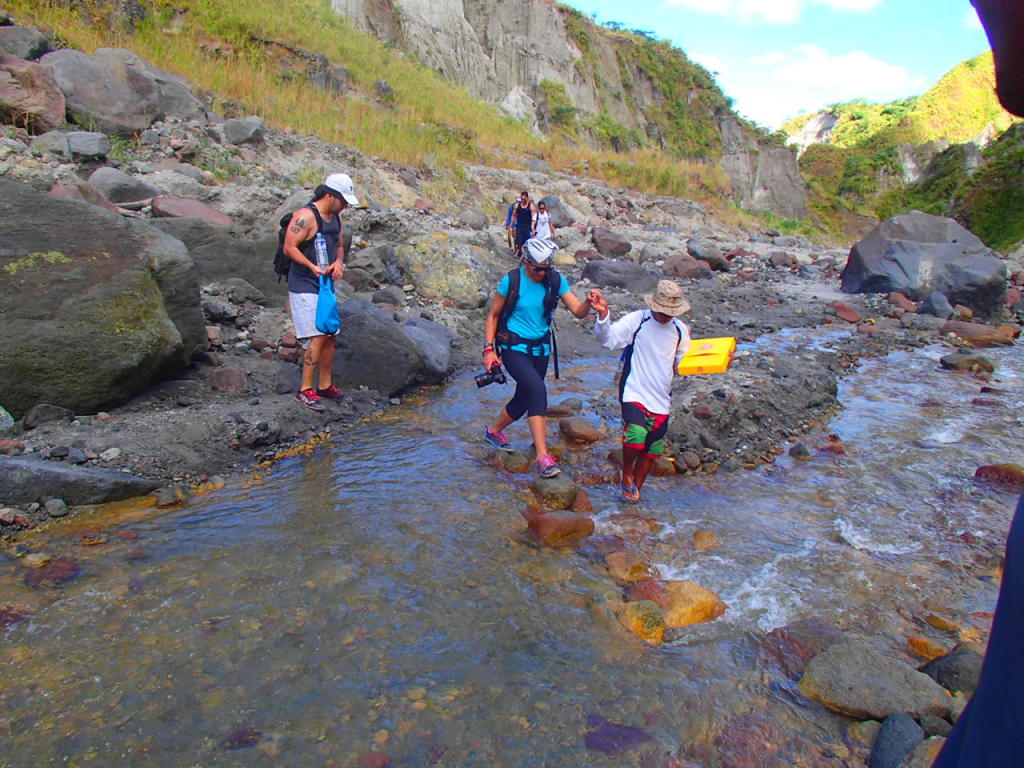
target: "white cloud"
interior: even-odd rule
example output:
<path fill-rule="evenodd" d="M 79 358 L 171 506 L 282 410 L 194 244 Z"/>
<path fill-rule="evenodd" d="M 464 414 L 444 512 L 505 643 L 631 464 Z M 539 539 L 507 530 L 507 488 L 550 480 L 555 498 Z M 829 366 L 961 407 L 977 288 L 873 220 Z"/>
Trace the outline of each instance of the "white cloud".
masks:
<path fill-rule="evenodd" d="M 964 25 L 967 29 L 984 31 L 982 30 L 984 29 L 976 12 L 972 7 L 965 12 L 962 20 Z"/>
<path fill-rule="evenodd" d="M 696 62 L 712 73 L 717 77 L 727 77 L 731 74 L 729 69 L 724 60 L 715 54 L 703 53 L 688 54 L 689 58 Z"/>
<path fill-rule="evenodd" d="M 736 109 L 757 122 L 775 128 L 784 120 L 801 112 L 813 111 L 827 104 L 863 98 L 873 101 L 885 101 L 923 92 L 929 86 L 924 78 L 915 76 L 903 68 L 878 59 L 862 51 L 834 55 L 817 45 L 801 45 L 787 51 L 773 51 L 735 65 L 719 78 L 724 90 L 735 99 Z"/>
<path fill-rule="evenodd" d="M 837 11 L 869 11 L 878 5 L 883 0 L 665 0 L 664 7 L 681 7 L 700 12 L 737 17 L 741 23 L 750 24 L 761 22 L 772 24 L 791 24 L 798 21 L 808 3 L 823 5 Z"/>

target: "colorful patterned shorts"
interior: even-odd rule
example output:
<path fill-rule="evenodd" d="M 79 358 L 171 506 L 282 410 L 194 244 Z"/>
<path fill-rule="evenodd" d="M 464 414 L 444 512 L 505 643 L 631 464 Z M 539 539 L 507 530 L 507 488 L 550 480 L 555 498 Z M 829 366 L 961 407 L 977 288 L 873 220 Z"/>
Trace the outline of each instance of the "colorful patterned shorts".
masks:
<path fill-rule="evenodd" d="M 649 411 L 641 404 L 636 402 L 626 402 L 621 405 L 623 424 L 622 442 L 624 447 L 644 451 L 649 458 L 657 458 L 661 456 L 664 450 L 669 417 L 668 414 L 656 414 Z"/>

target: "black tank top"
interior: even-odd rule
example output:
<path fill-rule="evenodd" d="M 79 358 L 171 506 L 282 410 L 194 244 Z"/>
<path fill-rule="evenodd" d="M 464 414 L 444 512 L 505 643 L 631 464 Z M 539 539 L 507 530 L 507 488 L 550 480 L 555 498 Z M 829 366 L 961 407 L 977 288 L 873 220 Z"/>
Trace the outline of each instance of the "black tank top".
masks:
<path fill-rule="evenodd" d="M 521 203 L 517 203 L 515 211 L 516 229 L 523 230 L 529 230 L 532 226 L 532 210 L 529 204 L 524 208 L 522 207 Z"/>
<path fill-rule="evenodd" d="M 292 293 L 319 293 L 319 277 L 306 267 L 293 261 L 289 268 L 288 279 L 288 291 Z M 336 215 L 329 219 L 324 219 L 322 231 L 326 240 L 328 257 L 332 264 L 335 259 L 341 228 L 341 219 Z M 299 249 L 312 263 L 316 263 L 314 244 L 314 237 L 299 245 Z M 312 211 L 308 213 L 313 216 Z"/>

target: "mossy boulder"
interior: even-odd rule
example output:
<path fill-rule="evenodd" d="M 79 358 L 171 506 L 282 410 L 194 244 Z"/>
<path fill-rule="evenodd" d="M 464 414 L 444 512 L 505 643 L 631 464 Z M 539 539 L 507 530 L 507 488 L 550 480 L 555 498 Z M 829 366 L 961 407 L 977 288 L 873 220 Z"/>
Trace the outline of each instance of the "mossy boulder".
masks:
<path fill-rule="evenodd" d="M 182 243 L 142 223 L 125 219 L 97 207 L 40 193 L 28 187 L 0 179 L 0 316 L 0 401 L 18 418 L 35 403 L 50 402 L 84 413 L 120 405 L 152 384 L 184 368 L 192 354 L 207 347 L 195 269 Z"/>
<path fill-rule="evenodd" d="M 408 280 L 415 285 L 417 292 L 426 298 L 441 301 L 450 300 L 459 308 L 474 309 L 482 306 L 494 290 L 496 273 L 489 268 L 487 251 L 478 246 L 457 242 L 445 233 L 438 232 L 416 239 L 396 249 L 400 265 Z"/>

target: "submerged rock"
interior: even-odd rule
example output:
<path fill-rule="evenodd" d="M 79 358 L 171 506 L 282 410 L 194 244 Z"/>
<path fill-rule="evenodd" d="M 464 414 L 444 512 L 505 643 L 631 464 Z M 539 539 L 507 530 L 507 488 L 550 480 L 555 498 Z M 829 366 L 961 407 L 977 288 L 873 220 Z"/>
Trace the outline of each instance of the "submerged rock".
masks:
<path fill-rule="evenodd" d="M 663 642 L 665 629 L 665 619 L 660 609 L 653 601 L 647 600 L 626 603 L 619 611 L 620 621 L 625 628 L 646 642 L 652 645 L 658 645 Z"/>
<path fill-rule="evenodd" d="M 800 690 L 808 697 L 822 704 L 830 710 L 861 719 L 883 719 L 896 712 L 906 712 L 914 716 L 930 714 L 946 717 L 951 713 L 951 701 L 946 690 L 932 679 L 904 662 L 898 660 L 861 641 L 846 641 L 828 647 L 809 662 L 799 683 Z"/>
<path fill-rule="evenodd" d="M 540 541 L 548 546 L 559 547 L 570 547 L 578 545 L 581 541 L 592 534 L 595 528 L 593 518 L 565 510 L 543 512 L 530 506 L 524 514 L 527 521 L 529 531 Z"/>

